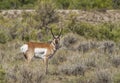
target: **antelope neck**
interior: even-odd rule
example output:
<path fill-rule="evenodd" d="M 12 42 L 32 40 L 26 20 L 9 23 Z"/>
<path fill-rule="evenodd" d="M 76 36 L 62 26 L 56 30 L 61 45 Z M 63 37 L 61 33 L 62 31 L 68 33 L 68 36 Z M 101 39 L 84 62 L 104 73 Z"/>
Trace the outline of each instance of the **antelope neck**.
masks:
<path fill-rule="evenodd" d="M 52 46 L 54 51 L 56 51 L 56 46 L 54 42 L 52 42 L 51 45 Z"/>

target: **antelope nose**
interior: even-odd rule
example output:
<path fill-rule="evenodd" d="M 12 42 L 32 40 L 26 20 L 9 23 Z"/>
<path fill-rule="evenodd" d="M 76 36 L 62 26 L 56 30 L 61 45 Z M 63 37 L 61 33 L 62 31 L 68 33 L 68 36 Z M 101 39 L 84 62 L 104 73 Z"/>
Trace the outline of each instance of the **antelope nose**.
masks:
<path fill-rule="evenodd" d="M 59 49 L 59 45 L 56 45 L 56 49 Z"/>

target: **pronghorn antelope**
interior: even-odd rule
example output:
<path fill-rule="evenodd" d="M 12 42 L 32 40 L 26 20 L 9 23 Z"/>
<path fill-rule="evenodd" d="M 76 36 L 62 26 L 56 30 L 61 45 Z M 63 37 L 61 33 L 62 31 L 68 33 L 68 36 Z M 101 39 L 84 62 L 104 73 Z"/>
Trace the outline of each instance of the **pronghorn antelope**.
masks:
<path fill-rule="evenodd" d="M 51 43 L 41 43 L 33 42 L 29 42 L 21 46 L 20 51 L 21 49 L 21 51 L 24 55 L 27 62 L 28 64 L 30 62 L 33 57 L 37 57 L 42 59 L 44 61 L 45 65 L 45 71 L 47 75 L 48 65 L 48 59 L 53 56 L 56 51 L 58 50 L 59 46 L 60 38 L 62 31 L 62 29 L 60 29 L 60 32 L 58 36 L 54 36 L 53 31 L 52 33 L 52 29 L 50 29 L 53 37 L 53 39 Z"/>

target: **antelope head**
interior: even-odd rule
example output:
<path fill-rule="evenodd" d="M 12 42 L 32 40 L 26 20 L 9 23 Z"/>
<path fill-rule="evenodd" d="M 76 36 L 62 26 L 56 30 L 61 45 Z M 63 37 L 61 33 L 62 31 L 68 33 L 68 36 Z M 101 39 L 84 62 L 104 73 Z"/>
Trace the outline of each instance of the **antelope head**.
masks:
<path fill-rule="evenodd" d="M 52 28 L 50 29 L 53 37 L 53 39 L 51 43 L 54 45 L 56 50 L 60 48 L 60 38 L 62 31 L 61 27 L 60 30 L 60 31 L 59 35 L 55 36 L 53 33 Z"/>

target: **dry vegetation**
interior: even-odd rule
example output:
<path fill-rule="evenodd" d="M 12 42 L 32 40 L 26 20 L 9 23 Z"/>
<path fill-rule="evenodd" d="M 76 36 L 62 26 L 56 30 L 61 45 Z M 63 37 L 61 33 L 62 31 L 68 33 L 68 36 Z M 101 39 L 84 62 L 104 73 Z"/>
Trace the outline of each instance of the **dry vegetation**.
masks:
<path fill-rule="evenodd" d="M 49 9 L 51 6 L 49 7 L 50 4 L 46 4 L 48 9 L 46 12 L 43 5 L 43 9 L 38 7 L 38 11 L 34 14 L 28 13 L 24 13 L 22 14 L 22 18 L 8 18 L 1 16 L 0 17 L 0 71 L 0 83 L 120 83 L 120 50 L 120 23 L 114 23 L 116 24 L 109 23 L 105 23 L 97 25 L 93 25 L 88 23 L 78 22 L 74 17 L 76 16 L 72 14 L 73 18 L 72 18 L 68 16 L 69 20 L 63 20 L 59 15 L 58 18 L 53 9 Z M 28 66 L 25 62 L 25 60 L 24 55 L 20 53 L 20 47 L 24 42 L 31 41 L 42 41 L 46 42 L 50 40 L 51 38 L 51 33 L 49 33 L 49 27 L 51 27 L 55 30 L 52 31 L 56 34 L 60 33 L 57 31 L 60 26 L 64 29 L 62 35 L 63 33 L 61 40 L 61 48 L 55 53 L 54 57 L 50 59 L 48 68 L 49 70 L 48 74 L 46 76 L 44 70 L 45 66 L 42 61 L 42 60 L 34 58 L 32 60 L 30 64 Z M 55 15 L 52 18 L 48 15 Z M 63 25 L 59 25 L 61 21 Z M 42 14 L 43 15 L 41 18 L 40 14 Z M 44 16 L 44 14 L 48 14 L 46 15 Z M 45 33 L 48 32 L 47 34 Z"/>
<path fill-rule="evenodd" d="M 44 66 L 45 66 L 42 62 L 42 60 L 37 59 L 33 59 L 29 66 L 25 64 L 25 60 L 22 54 L 20 53 L 19 48 L 23 42 L 16 40 L 9 42 L 3 45 L 2 43 L 0 46 L 0 64 L 1 62 L 0 71 L 0 82 L 3 83 L 50 83 L 76 83 L 119 83 L 120 81 L 120 69 L 119 71 L 120 65 L 120 55 L 119 50 L 120 48 L 115 42 L 111 41 L 97 41 L 87 40 L 75 34 L 69 33 L 71 34 L 67 34 L 62 38 L 61 43 L 62 47 L 57 51 L 55 55 L 49 62 L 49 71 L 48 75 L 45 75 L 44 70 Z"/>

